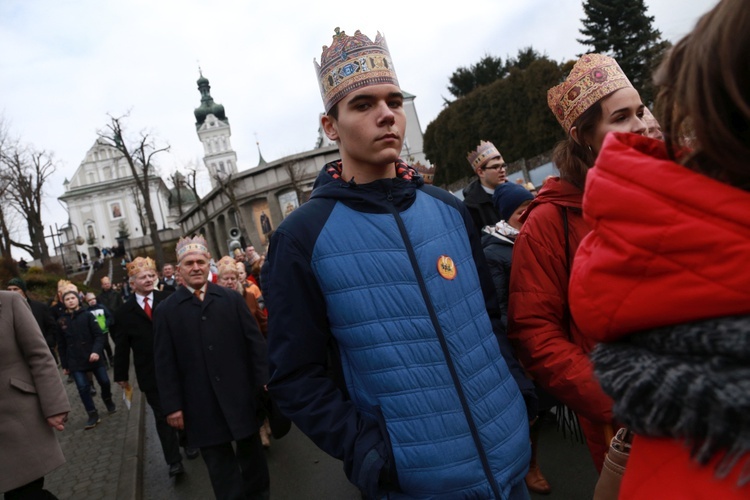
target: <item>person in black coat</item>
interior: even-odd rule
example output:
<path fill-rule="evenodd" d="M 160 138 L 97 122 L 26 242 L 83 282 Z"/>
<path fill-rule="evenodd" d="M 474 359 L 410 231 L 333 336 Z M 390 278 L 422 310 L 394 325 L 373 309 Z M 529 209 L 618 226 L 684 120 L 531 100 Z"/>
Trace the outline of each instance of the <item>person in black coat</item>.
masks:
<path fill-rule="evenodd" d="M 472 169 L 477 174 L 477 179 L 472 182 L 462 191 L 464 204 L 468 210 L 474 222 L 477 232 L 481 234 L 483 228 L 488 225 L 493 225 L 501 220 L 500 215 L 492 201 L 493 192 L 496 187 L 507 182 L 506 173 L 506 165 L 500 153 L 492 143 L 487 141 L 480 141 L 479 146 L 473 151 L 468 154 L 467 159 Z"/>
<path fill-rule="evenodd" d="M 534 195 L 522 185 L 511 183 L 497 185 L 492 197 L 493 203 L 501 217 L 501 221 L 494 225 L 484 227 L 481 240 L 487 262 L 500 302 L 503 324 L 507 327 L 508 298 L 513 246 L 516 238 L 522 226 L 520 219 L 522 213 L 534 199 Z M 558 402 L 537 387 L 539 417 L 533 419 L 530 431 L 532 454 L 529 470 L 525 478 L 526 485 L 530 491 L 540 494 L 550 494 L 551 486 L 542 473 L 537 461 L 537 452 L 540 428 L 544 416 L 550 408 Z"/>
<path fill-rule="evenodd" d="M 91 371 L 101 387 L 101 396 L 110 414 L 116 412 L 116 406 L 112 400 L 111 387 L 107 371 L 102 359 L 105 337 L 95 318 L 85 309 L 81 307 L 78 290 L 72 285 L 62 293 L 62 300 L 66 310 L 58 319 L 58 335 L 57 339 L 61 363 L 65 375 L 72 375 L 78 389 L 81 400 L 89 416 L 88 420 L 84 428 L 88 430 L 94 427 L 101 421 L 97 410 L 92 398 L 90 382 L 87 374 Z"/>
<path fill-rule="evenodd" d="M 210 255 L 204 238 L 182 238 L 177 244 L 178 272 L 184 284 L 155 310 L 154 344 L 156 376 L 163 409 L 172 427 L 186 430 L 188 445 L 199 447 L 208 470 L 217 499 L 267 497 L 269 489 L 269 474 L 259 436 L 260 422 L 257 417 L 256 397 L 268 381 L 267 355 L 265 341 L 242 296 L 236 292 L 208 282 Z"/>
<path fill-rule="evenodd" d="M 130 282 L 133 292 L 125 303 L 116 310 L 111 331 L 115 343 L 114 380 L 125 390 L 129 389 L 130 352 L 133 351 L 133 363 L 138 384 L 153 412 L 155 423 L 165 460 L 169 466 L 169 476 L 176 476 L 184 472 L 179 446 L 179 438 L 178 431 L 167 424 L 166 415 L 162 409 L 156 378 L 154 364 L 154 350 L 153 311 L 168 297 L 169 293 L 155 290 L 155 285 L 157 281 L 156 266 L 152 259 L 139 257 L 127 265 Z M 195 450 L 185 450 L 188 458 L 196 458 L 199 452 Z"/>
<path fill-rule="evenodd" d="M 27 286 L 24 280 L 20 278 L 11 278 L 7 284 L 7 290 L 17 292 L 25 298 L 29 305 L 33 315 L 57 364 L 59 364 L 59 360 L 56 348 L 56 323 L 51 310 L 47 305 L 41 302 L 30 299 L 27 294 Z"/>

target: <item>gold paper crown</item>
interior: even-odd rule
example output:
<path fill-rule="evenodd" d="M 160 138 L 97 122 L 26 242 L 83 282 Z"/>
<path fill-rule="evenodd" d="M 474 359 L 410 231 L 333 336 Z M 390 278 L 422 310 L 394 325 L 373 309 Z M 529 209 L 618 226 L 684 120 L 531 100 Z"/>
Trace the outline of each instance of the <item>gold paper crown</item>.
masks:
<path fill-rule="evenodd" d="M 225 273 L 229 272 L 234 273 L 238 273 L 238 265 L 234 258 L 227 256 L 223 256 L 217 263 L 217 274 L 221 277 Z"/>
<path fill-rule="evenodd" d="M 564 82 L 548 90 L 547 97 L 548 105 L 565 131 L 569 132 L 576 119 L 596 102 L 619 89 L 633 86 L 616 61 L 612 58 L 604 55 L 592 53 L 582 56 L 576 63 Z"/>
<path fill-rule="evenodd" d="M 188 237 L 180 238 L 175 248 L 177 260 L 179 263 L 187 254 L 195 252 L 203 254 L 210 258 L 210 253 L 208 250 L 208 245 L 205 239 L 202 235 L 197 235 L 192 238 Z"/>
<path fill-rule="evenodd" d="M 468 153 L 467 155 L 467 159 L 473 170 L 475 170 L 481 167 L 489 160 L 495 157 L 502 156 L 492 142 L 482 140 L 476 150 Z"/>
<path fill-rule="evenodd" d="M 127 264 L 126 269 L 127 267 L 128 276 L 131 277 L 136 275 L 143 271 L 150 270 L 156 272 L 157 267 L 155 261 L 148 257 L 144 258 L 142 257 L 138 257 L 131 262 Z"/>
<path fill-rule="evenodd" d="M 357 30 L 352 38 L 336 27 L 331 47 L 323 46 L 320 65 L 314 58 L 314 63 L 319 80 L 321 93 L 326 113 L 345 96 L 353 91 L 363 87 L 380 84 L 388 84 L 399 85 L 384 36 L 378 32 L 374 42 Z"/>
<path fill-rule="evenodd" d="M 58 292 L 59 292 L 69 285 L 73 285 L 72 284 L 69 280 L 60 279 L 57 284 L 57 288 Z"/>

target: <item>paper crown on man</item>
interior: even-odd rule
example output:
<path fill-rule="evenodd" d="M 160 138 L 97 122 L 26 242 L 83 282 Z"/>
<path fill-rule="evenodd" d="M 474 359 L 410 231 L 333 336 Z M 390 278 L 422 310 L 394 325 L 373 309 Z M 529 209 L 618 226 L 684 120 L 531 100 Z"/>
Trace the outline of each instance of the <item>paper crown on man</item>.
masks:
<path fill-rule="evenodd" d="M 498 150 L 494 145 L 494 144 L 488 141 L 481 140 L 480 143 L 475 150 L 468 153 L 467 156 L 467 160 L 474 171 L 484 166 L 490 159 L 501 156 Z"/>
<path fill-rule="evenodd" d="M 385 38 L 378 32 L 374 41 L 357 30 L 353 36 L 349 36 L 337 27 L 330 47 L 323 45 L 320 65 L 314 58 L 314 63 L 319 80 L 321 95 L 326 113 L 344 97 L 353 91 L 368 86 L 382 84 L 391 84 L 399 86 L 397 78 Z"/>
<path fill-rule="evenodd" d="M 199 234 L 192 237 L 183 237 L 179 239 L 175 249 L 177 260 L 179 263 L 186 255 L 193 253 L 198 253 L 210 258 L 210 254 L 207 242 L 203 236 Z"/>
<path fill-rule="evenodd" d="M 154 260 L 148 257 L 138 257 L 126 265 L 127 271 L 129 277 L 135 276 L 140 273 L 144 271 L 149 270 L 156 272 L 157 268 L 156 264 Z"/>
<path fill-rule="evenodd" d="M 601 54 L 591 53 L 583 56 L 577 61 L 567 78 L 561 83 L 548 90 L 547 97 L 548 105 L 565 131 L 569 132 L 575 121 L 588 109 L 599 100 L 620 89 L 633 86 L 614 58 Z"/>

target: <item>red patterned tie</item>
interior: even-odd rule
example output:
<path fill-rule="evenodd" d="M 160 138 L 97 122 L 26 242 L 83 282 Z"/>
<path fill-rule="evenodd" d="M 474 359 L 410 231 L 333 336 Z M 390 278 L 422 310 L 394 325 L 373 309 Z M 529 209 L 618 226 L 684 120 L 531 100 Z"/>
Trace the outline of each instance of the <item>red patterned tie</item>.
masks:
<path fill-rule="evenodd" d="M 144 297 L 143 302 L 144 300 L 144 310 L 149 319 L 152 319 L 152 309 L 148 302 L 149 298 L 148 297 Z"/>

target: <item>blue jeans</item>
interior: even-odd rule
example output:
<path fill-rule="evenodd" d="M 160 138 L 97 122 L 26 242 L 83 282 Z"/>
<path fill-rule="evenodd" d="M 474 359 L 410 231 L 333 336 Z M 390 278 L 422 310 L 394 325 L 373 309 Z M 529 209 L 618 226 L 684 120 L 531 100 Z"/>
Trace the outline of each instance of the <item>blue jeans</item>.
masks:
<path fill-rule="evenodd" d="M 91 390 L 87 375 L 87 371 L 72 371 L 71 374 L 73 377 L 83 404 L 87 412 L 97 411 L 91 395 Z M 112 396 L 110 382 L 105 365 L 90 370 L 99 383 L 101 390 L 101 396 L 103 401 L 111 400 Z"/>

